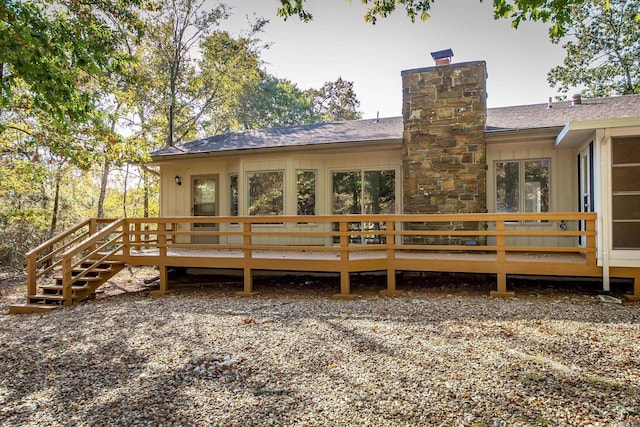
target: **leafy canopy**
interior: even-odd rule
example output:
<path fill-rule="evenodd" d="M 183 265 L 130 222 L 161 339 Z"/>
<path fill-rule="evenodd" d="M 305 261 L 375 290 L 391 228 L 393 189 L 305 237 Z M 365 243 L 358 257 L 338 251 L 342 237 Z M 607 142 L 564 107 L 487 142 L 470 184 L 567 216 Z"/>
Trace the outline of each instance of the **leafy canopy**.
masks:
<path fill-rule="evenodd" d="M 551 36 L 556 37 L 564 35 L 568 26 L 571 22 L 571 9 L 575 6 L 581 4 L 588 0 L 493 0 L 494 14 L 494 19 L 511 19 L 513 27 L 517 28 L 522 21 L 536 21 L 547 22 L 552 24 L 549 30 Z M 367 12 L 364 16 L 365 21 L 374 24 L 380 18 L 385 18 L 395 11 L 397 7 L 403 7 L 409 19 L 414 22 L 417 17 L 424 21 L 430 17 L 429 11 L 436 0 L 361 0 L 362 3 L 368 6 Z M 281 6 L 277 9 L 277 14 L 285 19 L 292 16 L 297 16 L 302 20 L 307 22 L 313 19 L 313 15 L 305 6 L 306 0 L 280 0 Z"/>
<path fill-rule="evenodd" d="M 552 69 L 547 76 L 550 85 L 559 86 L 560 91 L 566 93 L 573 87 L 584 86 L 584 96 L 598 97 L 640 93 L 640 22 L 637 18 L 637 14 L 640 9 L 640 0 L 611 0 L 607 6 L 603 0 L 589 0 L 574 7 L 571 13 L 572 20 L 568 28 L 568 41 L 563 46 L 566 52 L 563 64 Z M 554 41 L 560 42 L 560 38 Z"/>

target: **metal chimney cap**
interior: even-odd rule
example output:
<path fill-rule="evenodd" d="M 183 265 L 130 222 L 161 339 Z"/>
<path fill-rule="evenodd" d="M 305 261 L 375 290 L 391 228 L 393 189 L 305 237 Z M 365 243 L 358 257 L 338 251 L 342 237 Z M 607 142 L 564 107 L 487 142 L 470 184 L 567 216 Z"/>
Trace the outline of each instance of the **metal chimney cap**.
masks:
<path fill-rule="evenodd" d="M 431 55 L 434 61 L 436 61 L 440 59 L 444 59 L 453 57 L 454 55 L 452 49 L 448 49 L 439 51 L 433 52 L 431 52 Z"/>

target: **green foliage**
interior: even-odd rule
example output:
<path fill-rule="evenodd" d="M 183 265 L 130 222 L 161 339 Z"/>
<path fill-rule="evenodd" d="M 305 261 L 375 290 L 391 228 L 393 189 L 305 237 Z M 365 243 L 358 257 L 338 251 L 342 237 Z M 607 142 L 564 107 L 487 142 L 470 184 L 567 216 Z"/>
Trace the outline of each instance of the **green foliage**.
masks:
<path fill-rule="evenodd" d="M 106 79 L 123 68 L 129 58 L 121 52 L 120 46 L 127 32 L 139 33 L 143 28 L 135 12 L 141 0 L 119 0 L 95 2 L 84 0 L 54 2 L 42 1 L 22 1 L 0 0 L 0 32 L 4 35 L 0 40 L 0 64 L 2 68 L 0 83 L 0 110 L 30 109 L 47 114 L 55 127 L 61 129 L 69 129 L 72 124 L 97 120 L 98 116 L 94 103 L 99 96 L 97 80 Z M 26 93 L 15 88 L 23 84 L 27 89 Z"/>
<path fill-rule="evenodd" d="M 551 85 L 558 86 L 561 92 L 566 93 L 573 87 L 585 86 L 583 94 L 590 97 L 598 97 L 640 93 L 640 21 L 637 17 L 640 9 L 640 0 L 611 0 L 605 4 L 603 0 L 590 0 L 574 8 L 571 13 L 572 22 L 569 26 L 570 39 L 563 46 L 567 54 L 562 65 L 554 68 L 548 73 L 548 80 Z M 561 41 L 557 37 L 556 42 Z"/>
<path fill-rule="evenodd" d="M 535 21 L 548 22 L 552 24 L 549 30 L 550 35 L 554 37 L 563 36 L 566 31 L 567 25 L 571 24 L 570 12 L 573 6 L 581 4 L 588 0 L 493 0 L 495 19 L 511 19 L 513 27 L 517 28 L 522 21 Z M 424 21 L 430 17 L 429 11 L 436 0 L 361 0 L 362 3 L 369 6 L 364 16 L 364 21 L 375 24 L 379 18 L 384 18 L 395 12 L 397 7 L 404 7 L 407 17 L 414 23 L 417 17 Z M 306 0 L 280 0 L 280 6 L 277 11 L 277 15 L 287 18 L 291 16 L 297 16 L 302 20 L 307 22 L 313 19 L 313 15 L 305 7 Z"/>
<path fill-rule="evenodd" d="M 312 98 L 290 81 L 286 79 L 279 79 L 270 75 L 266 74 L 260 82 L 251 90 L 244 93 L 240 101 L 241 108 L 239 112 L 238 122 L 241 128 L 248 129 L 276 127 L 314 123 L 321 119 L 314 113 L 314 106 Z"/>

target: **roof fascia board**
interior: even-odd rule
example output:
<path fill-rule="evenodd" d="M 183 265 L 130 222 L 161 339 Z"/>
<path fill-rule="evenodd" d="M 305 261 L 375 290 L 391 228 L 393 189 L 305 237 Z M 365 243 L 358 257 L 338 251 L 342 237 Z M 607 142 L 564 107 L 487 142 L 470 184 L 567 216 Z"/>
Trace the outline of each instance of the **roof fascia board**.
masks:
<path fill-rule="evenodd" d="M 623 127 L 640 126 L 640 117 L 624 117 L 622 118 L 603 119 L 579 121 L 572 121 L 566 124 L 556 138 L 556 146 L 573 146 L 582 142 L 591 133 L 600 128 L 614 128 Z"/>
<path fill-rule="evenodd" d="M 495 130 L 486 132 L 486 140 L 488 144 L 494 143 L 511 142 L 527 142 L 539 140 L 554 140 L 562 129 L 559 125 L 555 127 L 537 128 L 511 129 L 505 130 Z"/>

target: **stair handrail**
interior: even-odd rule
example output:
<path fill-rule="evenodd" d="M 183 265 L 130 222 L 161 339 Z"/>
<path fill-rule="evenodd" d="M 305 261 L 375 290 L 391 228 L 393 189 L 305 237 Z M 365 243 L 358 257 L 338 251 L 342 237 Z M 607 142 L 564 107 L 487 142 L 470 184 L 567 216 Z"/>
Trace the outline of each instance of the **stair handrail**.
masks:
<path fill-rule="evenodd" d="M 125 218 L 113 220 L 113 222 L 105 227 L 89 236 L 84 240 L 74 247 L 68 250 L 62 254 L 62 280 L 64 303 L 66 305 L 71 305 L 72 301 L 72 285 L 75 281 L 72 274 L 73 268 L 81 263 L 115 240 L 121 239 L 124 233 L 122 230 L 115 238 L 98 246 L 104 238 L 119 228 L 123 226 L 126 222 Z M 75 263 L 73 261 L 75 256 L 88 249 L 92 249 L 83 259 Z M 100 261 L 105 261 L 124 245 L 120 245 L 116 250 L 112 251 Z M 86 270 L 82 275 L 83 277 L 86 273 Z"/>
<path fill-rule="evenodd" d="M 95 218 L 88 218 L 74 225 L 50 238 L 25 254 L 27 275 L 27 286 L 29 295 L 35 295 L 37 288 L 37 282 L 40 277 L 61 265 L 61 259 L 58 260 L 39 272 L 38 270 L 39 266 L 67 249 L 71 246 L 75 244 L 81 239 L 90 234 L 95 225 L 98 220 Z M 63 244 L 59 247 L 53 250 L 56 244 L 63 242 L 68 238 L 85 227 L 88 229 L 70 241 Z M 41 253 L 46 251 L 50 252 L 43 257 L 38 259 Z"/>

